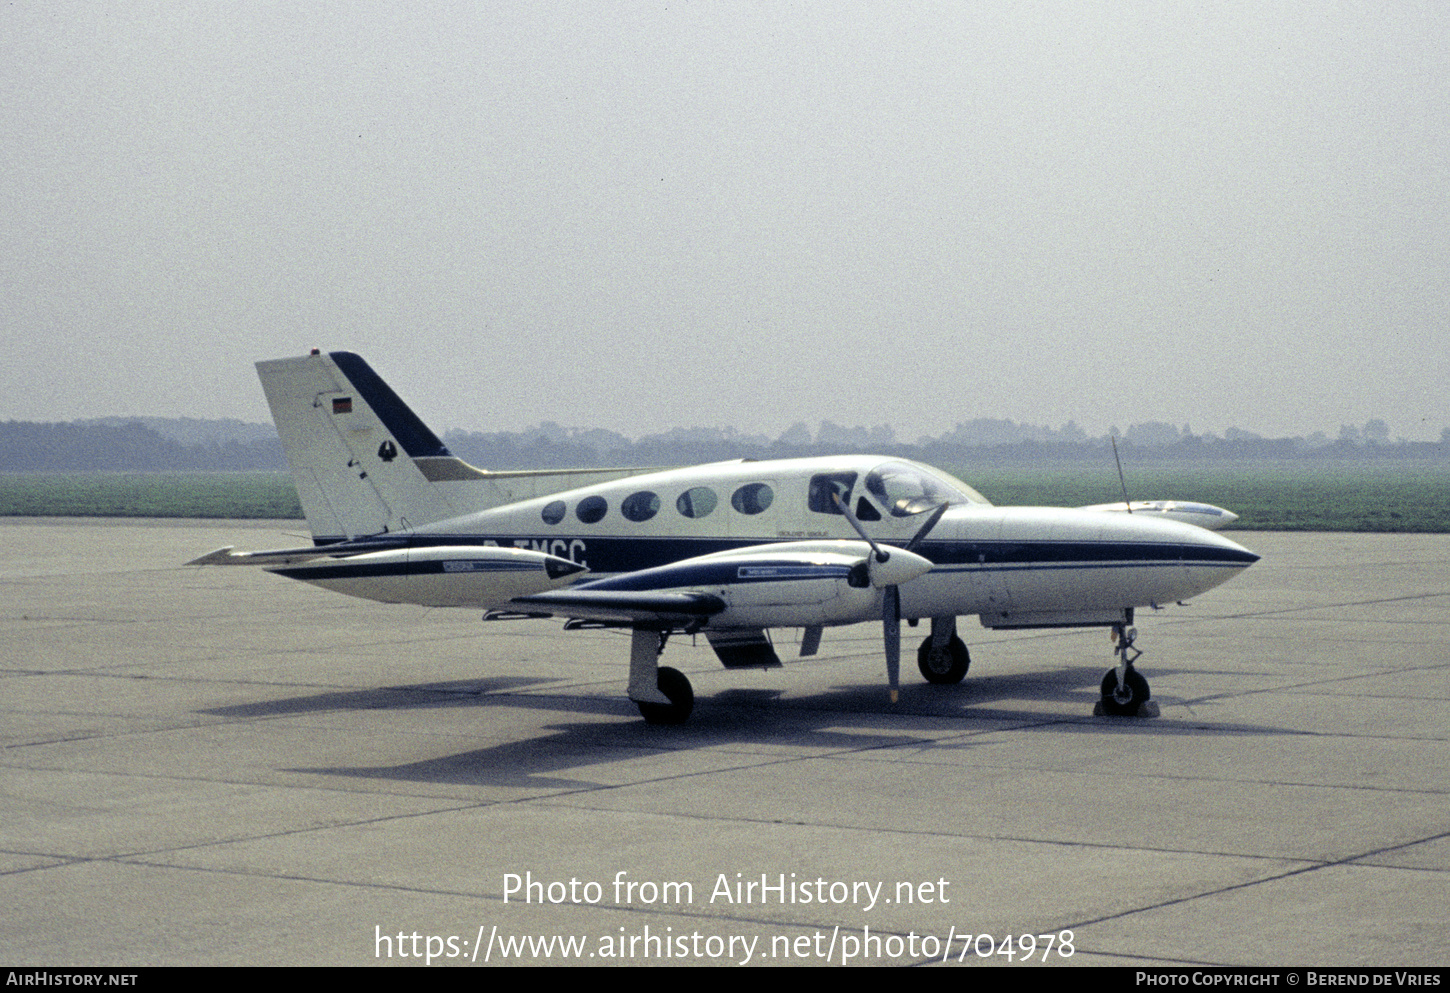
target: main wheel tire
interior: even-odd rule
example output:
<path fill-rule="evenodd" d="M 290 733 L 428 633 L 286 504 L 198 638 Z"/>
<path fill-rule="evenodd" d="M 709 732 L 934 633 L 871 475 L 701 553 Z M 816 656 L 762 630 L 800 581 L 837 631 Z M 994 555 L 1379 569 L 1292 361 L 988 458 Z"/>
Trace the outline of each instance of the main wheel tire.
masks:
<path fill-rule="evenodd" d="M 959 683 L 968 672 L 970 661 L 968 649 L 960 638 L 954 634 L 948 644 L 934 649 L 932 637 L 927 637 L 918 649 L 918 667 L 923 677 L 930 683 L 944 685 Z"/>
<path fill-rule="evenodd" d="M 659 725 L 676 725 L 684 723 L 692 712 L 694 700 L 692 686 L 685 675 L 670 667 L 659 667 L 657 681 L 658 688 L 670 701 L 669 705 L 646 702 L 636 702 L 640 712 L 647 723 Z"/>
<path fill-rule="evenodd" d="M 1129 669 L 1126 675 L 1125 686 L 1120 687 L 1116 668 L 1107 670 L 1101 684 L 1101 695 L 1103 712 L 1108 715 L 1117 716 L 1136 716 L 1140 705 L 1150 699 L 1150 688 L 1145 678 L 1134 669 Z"/>

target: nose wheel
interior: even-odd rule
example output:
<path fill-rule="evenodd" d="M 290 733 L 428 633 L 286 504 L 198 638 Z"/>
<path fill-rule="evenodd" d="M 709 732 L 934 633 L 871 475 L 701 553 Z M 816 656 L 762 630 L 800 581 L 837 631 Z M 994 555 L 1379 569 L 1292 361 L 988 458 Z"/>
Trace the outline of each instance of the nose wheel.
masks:
<path fill-rule="evenodd" d="M 1151 717 L 1158 715 L 1157 703 L 1150 703 L 1151 692 L 1147 681 L 1134 667 L 1134 663 L 1143 653 L 1134 647 L 1137 629 L 1120 623 L 1113 625 L 1112 636 L 1115 643 L 1114 652 L 1120 659 L 1119 665 L 1107 671 L 1101 683 L 1101 699 L 1095 710 L 1096 715 Z"/>

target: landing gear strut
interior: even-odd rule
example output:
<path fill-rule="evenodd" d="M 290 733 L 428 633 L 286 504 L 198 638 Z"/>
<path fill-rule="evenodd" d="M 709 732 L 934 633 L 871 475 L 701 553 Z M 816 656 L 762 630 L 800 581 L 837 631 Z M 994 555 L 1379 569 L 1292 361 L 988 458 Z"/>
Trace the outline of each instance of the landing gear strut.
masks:
<path fill-rule="evenodd" d="M 1115 642 L 1114 653 L 1122 658 L 1119 665 L 1107 671 L 1101 683 L 1101 700 L 1094 712 L 1103 715 L 1152 717 L 1158 714 L 1157 703 L 1150 703 L 1150 688 L 1145 678 L 1132 665 L 1143 654 L 1133 646 L 1138 631 L 1124 623 L 1112 625 L 1112 637 Z"/>

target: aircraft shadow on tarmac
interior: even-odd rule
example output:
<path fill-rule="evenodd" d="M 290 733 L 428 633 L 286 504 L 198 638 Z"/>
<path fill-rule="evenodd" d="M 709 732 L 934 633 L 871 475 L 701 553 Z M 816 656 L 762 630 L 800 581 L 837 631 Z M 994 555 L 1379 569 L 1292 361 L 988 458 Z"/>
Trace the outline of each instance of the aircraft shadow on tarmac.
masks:
<path fill-rule="evenodd" d="M 1097 669 L 1075 668 L 981 677 L 955 686 L 907 686 L 898 705 L 891 707 L 877 682 L 837 687 L 820 693 L 789 695 L 785 688 L 729 688 L 697 698 L 695 714 L 687 725 L 665 728 L 639 721 L 628 699 L 577 692 L 539 692 L 551 679 L 501 677 L 326 693 L 210 709 L 204 713 L 234 718 L 267 717 L 334 711 L 418 710 L 423 721 L 431 708 L 478 707 L 480 738 L 492 736 L 486 711 L 500 708 L 630 717 L 627 721 L 541 724 L 536 735 L 403 765 L 372 767 L 292 768 L 299 773 L 380 779 L 536 789 L 596 789 L 606 784 L 567 775 L 595 765 L 626 761 L 664 752 L 746 745 L 785 745 L 822 753 L 902 748 L 965 753 L 979 743 L 974 735 L 956 738 L 942 720 L 959 721 L 964 733 L 980 722 L 1010 733 L 1077 732 L 1162 735 L 1285 734 L 1284 728 L 1090 716 L 1097 691 Z M 1063 699 L 1066 686 L 1081 712 L 1067 713 L 982 705 L 1007 700 Z M 742 756 L 741 767 L 757 764 L 762 756 Z"/>

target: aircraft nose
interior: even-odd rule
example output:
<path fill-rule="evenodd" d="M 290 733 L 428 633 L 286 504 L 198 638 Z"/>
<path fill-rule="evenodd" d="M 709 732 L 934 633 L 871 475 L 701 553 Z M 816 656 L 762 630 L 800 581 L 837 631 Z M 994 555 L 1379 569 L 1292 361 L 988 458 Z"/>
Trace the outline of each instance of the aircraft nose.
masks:
<path fill-rule="evenodd" d="M 1260 556 L 1236 542 L 1217 533 L 1186 525 L 1198 534 L 1183 536 L 1182 561 L 1195 595 L 1220 585 L 1259 561 Z"/>
<path fill-rule="evenodd" d="M 1164 584 L 1152 587 L 1151 601 L 1161 603 L 1191 599 L 1228 581 L 1258 561 L 1260 556 L 1218 532 L 1187 523 L 1146 517 L 1133 520 L 1140 515 L 1113 514 L 1112 530 L 1123 540 L 1149 548 L 1156 547 L 1160 553 L 1177 561 L 1179 568 L 1157 573 L 1151 582 Z"/>
<path fill-rule="evenodd" d="M 1260 556 L 1238 543 L 1226 537 L 1209 532 L 1216 540 L 1214 544 L 1225 549 L 1230 560 L 1240 562 L 1245 567 L 1258 561 Z M 1237 519 L 1237 515 L 1230 515 L 1233 519 Z"/>
<path fill-rule="evenodd" d="M 1258 555 L 1220 532 L 1212 531 L 1192 525 L 1184 525 L 1173 522 L 1163 522 L 1175 528 L 1179 540 L 1184 546 L 1184 559 L 1238 565 L 1245 568 L 1260 559 Z M 1236 515 L 1228 514 L 1229 519 L 1237 519 Z"/>

